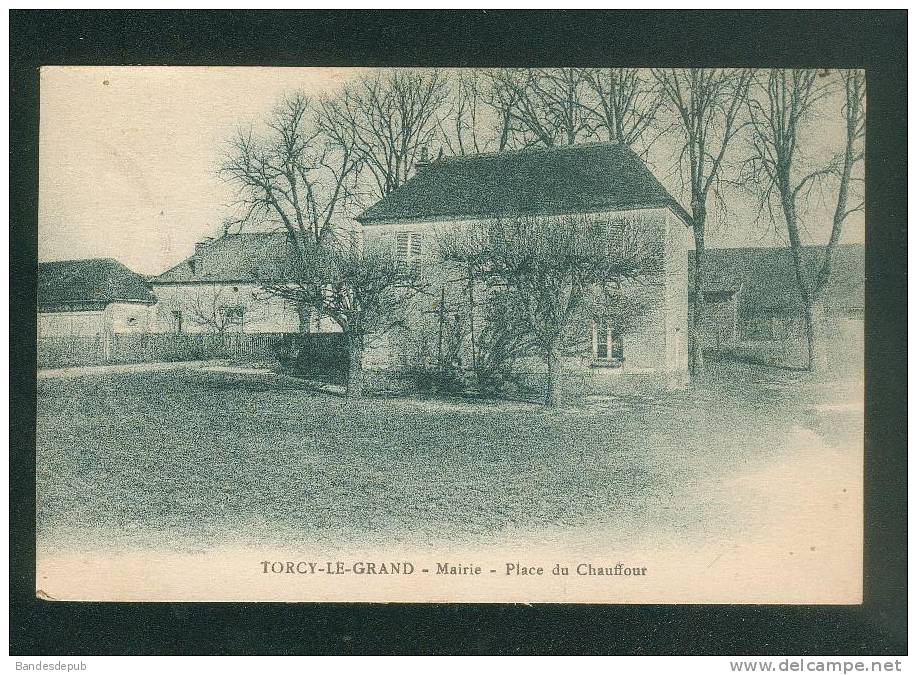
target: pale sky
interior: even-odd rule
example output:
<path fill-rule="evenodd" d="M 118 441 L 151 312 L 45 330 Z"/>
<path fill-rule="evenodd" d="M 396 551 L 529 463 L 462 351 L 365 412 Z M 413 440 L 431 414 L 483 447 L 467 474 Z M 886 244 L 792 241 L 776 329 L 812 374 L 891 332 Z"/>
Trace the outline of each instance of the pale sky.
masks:
<path fill-rule="evenodd" d="M 39 260 L 114 257 L 139 273 L 158 274 L 193 253 L 194 243 L 217 230 L 233 197 L 233 190 L 215 175 L 227 142 L 239 126 L 265 118 L 282 95 L 297 88 L 318 96 L 365 72 L 360 69 L 215 67 L 44 67 L 41 74 L 40 141 Z M 714 232 L 709 246 L 731 246 L 773 244 L 747 222 L 738 222 L 727 231 Z M 845 241 L 863 241 L 863 219 L 858 215 L 848 222 Z M 658 170 L 658 177 L 671 189 L 671 177 Z M 739 220 L 750 220 L 746 212 Z"/>
<path fill-rule="evenodd" d="M 215 175 L 226 145 L 238 125 L 264 118 L 285 92 L 300 89 L 321 95 L 361 71 L 351 69 L 224 68 L 55 67 L 41 70 L 39 230 L 39 260 L 103 257 L 113 257 L 140 273 L 159 273 L 193 253 L 194 243 L 221 226 L 234 190 Z"/>

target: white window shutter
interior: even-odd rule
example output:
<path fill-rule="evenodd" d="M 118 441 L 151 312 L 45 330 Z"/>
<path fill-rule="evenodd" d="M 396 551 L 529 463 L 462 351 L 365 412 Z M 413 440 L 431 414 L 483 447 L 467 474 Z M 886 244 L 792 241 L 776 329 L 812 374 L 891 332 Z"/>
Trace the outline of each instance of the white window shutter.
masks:
<path fill-rule="evenodd" d="M 409 233 L 405 232 L 398 232 L 396 235 L 396 254 L 399 259 L 406 260 L 409 248 Z"/>

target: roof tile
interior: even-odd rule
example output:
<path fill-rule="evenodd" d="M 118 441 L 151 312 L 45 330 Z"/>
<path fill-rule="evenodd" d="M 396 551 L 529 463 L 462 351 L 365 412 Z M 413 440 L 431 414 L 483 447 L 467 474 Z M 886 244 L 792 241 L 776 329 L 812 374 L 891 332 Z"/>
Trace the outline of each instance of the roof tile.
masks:
<path fill-rule="evenodd" d="M 290 278 L 296 251 L 285 232 L 257 232 L 252 233 L 228 234 L 198 247 L 196 254 L 151 280 L 151 284 L 206 282 L 216 283 L 235 282 L 249 282 Z"/>
<path fill-rule="evenodd" d="M 106 258 L 56 261 L 39 263 L 37 298 L 39 306 L 64 303 L 95 302 L 107 303 L 116 300 L 124 300 L 153 303 L 155 299 L 144 277 L 132 271 L 117 260 Z"/>
<path fill-rule="evenodd" d="M 691 221 L 689 215 L 667 191 L 639 157 L 626 145 L 614 143 L 595 143 L 543 149 L 533 149 L 443 158 L 418 171 L 414 177 L 358 216 L 357 220 L 365 224 L 392 221 L 411 221 L 530 214 L 563 214 L 604 210 L 656 207 L 670 207 L 687 223 Z"/>
<path fill-rule="evenodd" d="M 801 311 L 802 305 L 790 249 L 785 247 L 761 248 L 708 249 L 705 256 L 707 277 L 705 283 L 705 292 L 741 291 L 741 311 L 745 314 L 780 311 Z M 837 245 L 833 258 L 831 275 L 825 291 L 825 302 L 827 310 L 860 309 L 864 307 L 865 285 L 865 247 L 861 244 Z M 804 266 L 810 284 L 814 281 L 815 275 L 824 258 L 825 246 L 805 246 L 802 251 Z M 694 251 L 689 251 L 689 285 L 693 292 L 696 262 Z"/>

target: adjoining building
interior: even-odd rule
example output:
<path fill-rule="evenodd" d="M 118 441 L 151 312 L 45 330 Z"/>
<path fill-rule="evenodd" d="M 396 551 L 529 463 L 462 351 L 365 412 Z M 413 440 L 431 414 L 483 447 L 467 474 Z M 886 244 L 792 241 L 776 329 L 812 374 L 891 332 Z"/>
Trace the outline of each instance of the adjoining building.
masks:
<path fill-rule="evenodd" d="M 145 278 L 112 258 L 39 262 L 37 295 L 38 309 L 37 337 L 90 336 L 149 332 L 151 328 L 152 309 L 156 301 Z"/>
<path fill-rule="evenodd" d="M 740 248 L 710 249 L 706 251 L 704 294 L 707 312 L 701 332 L 704 347 L 716 348 L 744 342 L 780 342 L 796 340 L 804 336 L 804 310 L 790 249 L 784 248 Z M 865 247 L 861 244 L 837 245 L 832 258 L 831 272 L 823 297 L 824 320 L 819 332 L 830 338 L 862 341 L 865 292 Z M 808 246 L 801 251 L 808 282 L 811 286 L 824 259 L 826 247 Z M 692 250 L 689 259 L 690 289 L 692 304 L 694 295 L 695 256 Z"/>
<path fill-rule="evenodd" d="M 251 333 L 299 333 L 302 320 L 308 328 L 310 317 L 308 311 L 301 315 L 296 303 L 270 294 L 264 290 L 264 284 L 291 279 L 295 250 L 286 232 L 255 232 L 226 235 L 198 243 L 193 255 L 149 281 L 159 301 L 154 321 L 154 332 L 193 333 L 226 332 Z"/>

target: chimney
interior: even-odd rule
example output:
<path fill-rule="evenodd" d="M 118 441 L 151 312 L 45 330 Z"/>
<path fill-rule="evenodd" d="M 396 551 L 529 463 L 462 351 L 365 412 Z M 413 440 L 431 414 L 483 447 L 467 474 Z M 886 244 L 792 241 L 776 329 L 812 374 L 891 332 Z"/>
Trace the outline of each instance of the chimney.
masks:
<path fill-rule="evenodd" d="M 203 271 L 203 252 L 211 245 L 214 240 L 212 237 L 207 237 L 201 241 L 196 243 L 194 256 L 189 259 L 189 266 L 192 274 L 197 275 L 201 274 Z"/>
<path fill-rule="evenodd" d="M 415 174 L 425 169 L 430 166 L 432 162 L 430 161 L 429 151 L 427 146 L 423 146 L 421 149 L 420 156 L 415 162 Z"/>

